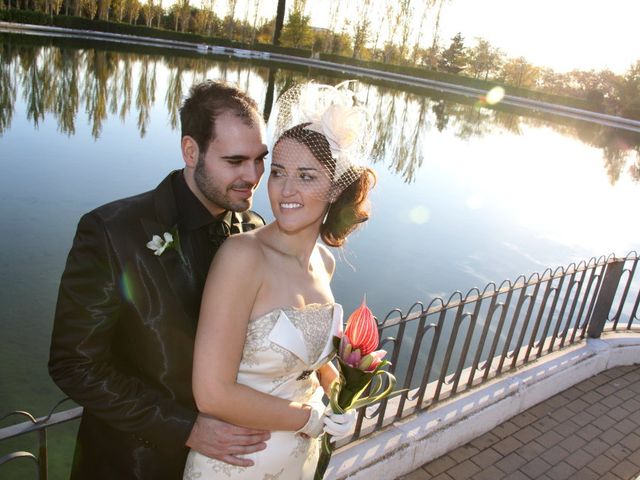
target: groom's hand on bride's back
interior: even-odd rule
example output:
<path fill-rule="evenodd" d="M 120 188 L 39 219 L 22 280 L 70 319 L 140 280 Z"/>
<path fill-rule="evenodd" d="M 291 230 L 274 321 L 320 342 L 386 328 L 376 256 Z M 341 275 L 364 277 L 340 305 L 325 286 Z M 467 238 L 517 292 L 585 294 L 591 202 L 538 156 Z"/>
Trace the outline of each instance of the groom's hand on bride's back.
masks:
<path fill-rule="evenodd" d="M 251 460 L 237 456 L 256 452 L 266 448 L 266 442 L 270 437 L 270 433 L 266 431 L 241 427 L 226 423 L 209 416 L 199 414 L 186 443 L 188 447 L 206 456 L 234 465 L 246 467 L 254 465 Z"/>

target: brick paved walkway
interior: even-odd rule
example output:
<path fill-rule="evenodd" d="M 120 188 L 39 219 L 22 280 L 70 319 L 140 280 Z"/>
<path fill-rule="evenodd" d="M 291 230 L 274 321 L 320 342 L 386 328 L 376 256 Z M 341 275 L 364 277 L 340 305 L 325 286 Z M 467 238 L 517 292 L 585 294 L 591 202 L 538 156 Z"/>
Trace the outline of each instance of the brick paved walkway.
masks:
<path fill-rule="evenodd" d="M 613 480 L 640 478 L 640 365 L 611 369 L 580 383 L 516 416 L 487 433 L 404 476 L 401 480 L 501 480 L 556 480 L 565 479 L 588 480 L 594 479 Z"/>

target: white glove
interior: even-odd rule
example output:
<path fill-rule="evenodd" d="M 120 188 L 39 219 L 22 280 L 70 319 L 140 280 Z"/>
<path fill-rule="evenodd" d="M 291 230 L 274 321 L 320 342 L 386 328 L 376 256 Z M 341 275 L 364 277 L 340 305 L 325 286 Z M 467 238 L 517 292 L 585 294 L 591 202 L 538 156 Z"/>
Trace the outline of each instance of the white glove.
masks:
<path fill-rule="evenodd" d="M 357 415 L 356 410 L 350 410 L 342 414 L 333 412 L 329 406 L 324 413 L 324 432 L 331 434 L 336 439 L 344 437 L 351 433 L 355 424 Z"/>
<path fill-rule="evenodd" d="M 324 431 L 324 417 L 326 408 L 322 402 L 311 402 L 304 405 L 310 407 L 310 415 L 305 425 L 295 432 L 305 436 L 315 438 L 319 436 Z"/>

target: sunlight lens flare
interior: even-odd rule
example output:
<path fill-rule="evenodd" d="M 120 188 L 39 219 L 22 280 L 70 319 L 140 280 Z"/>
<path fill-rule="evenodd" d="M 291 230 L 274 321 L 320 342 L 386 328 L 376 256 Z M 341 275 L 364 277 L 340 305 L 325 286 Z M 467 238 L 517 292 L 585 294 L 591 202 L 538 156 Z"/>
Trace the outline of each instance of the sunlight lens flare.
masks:
<path fill-rule="evenodd" d="M 490 105 L 494 105 L 498 103 L 503 99 L 505 95 L 505 91 L 503 87 L 497 86 L 489 90 L 485 98 L 486 103 Z"/>
<path fill-rule="evenodd" d="M 411 222 L 415 224 L 423 224 L 427 223 L 430 219 L 431 214 L 428 208 L 424 206 L 416 206 L 410 211 L 409 216 Z"/>
<path fill-rule="evenodd" d="M 130 278 L 126 271 L 121 275 L 120 282 L 120 286 L 122 294 L 126 301 L 133 303 L 133 291 Z"/>
<path fill-rule="evenodd" d="M 472 210 L 476 210 L 482 208 L 484 205 L 484 199 L 482 196 L 478 195 L 472 195 L 467 198 L 466 203 L 467 208 L 471 209 Z"/>

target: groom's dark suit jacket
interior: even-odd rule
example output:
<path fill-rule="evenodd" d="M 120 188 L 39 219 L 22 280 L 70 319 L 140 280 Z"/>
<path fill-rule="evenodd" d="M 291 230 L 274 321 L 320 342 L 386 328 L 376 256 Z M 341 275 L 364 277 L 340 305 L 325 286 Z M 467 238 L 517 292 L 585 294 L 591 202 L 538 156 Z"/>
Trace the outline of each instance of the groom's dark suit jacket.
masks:
<path fill-rule="evenodd" d="M 253 229 L 264 224 L 262 218 L 253 212 L 229 213 L 217 222 L 188 189 L 180 171 L 169 175 L 155 190 L 105 205 L 83 216 L 80 221 L 61 281 L 52 339 L 49 368 L 52 377 L 61 389 L 84 408 L 77 441 L 72 479 L 109 480 L 144 479 L 180 479 L 188 450 L 185 445 L 196 416 L 191 386 L 193 345 L 203 285 L 211 258 L 227 234 Z M 179 248 L 170 248 L 158 257 L 145 245 L 153 236 L 178 230 Z"/>

